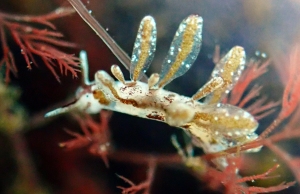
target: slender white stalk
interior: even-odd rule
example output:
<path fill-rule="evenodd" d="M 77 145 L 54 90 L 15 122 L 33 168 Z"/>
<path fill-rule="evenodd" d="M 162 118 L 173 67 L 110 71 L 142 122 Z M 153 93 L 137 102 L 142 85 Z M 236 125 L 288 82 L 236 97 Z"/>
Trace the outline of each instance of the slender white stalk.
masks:
<path fill-rule="evenodd" d="M 117 44 L 114 40 L 106 31 L 96 20 L 89 12 L 86 8 L 84 4 L 79 0 L 68 0 L 73 7 L 80 16 L 93 30 L 102 40 L 122 64 L 125 68 L 129 70 L 131 64 L 131 60 L 124 50 Z M 146 77 L 145 73 L 143 76 L 143 80 L 145 81 L 147 77 Z"/>

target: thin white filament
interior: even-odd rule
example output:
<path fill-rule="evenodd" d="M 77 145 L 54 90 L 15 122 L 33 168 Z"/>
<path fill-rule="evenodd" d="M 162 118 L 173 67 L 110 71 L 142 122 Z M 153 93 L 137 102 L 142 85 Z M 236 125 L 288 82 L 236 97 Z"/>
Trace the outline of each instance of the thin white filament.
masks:
<path fill-rule="evenodd" d="M 127 54 L 125 52 L 114 40 L 106 31 L 96 20 L 95 18 L 91 16 L 91 15 L 84 5 L 80 0 L 68 0 L 73 7 L 80 16 L 94 31 L 102 40 L 117 58 L 124 66 L 128 71 L 131 63 L 131 60 Z M 146 74 L 145 76 L 144 74 L 142 79 L 147 80 Z"/>

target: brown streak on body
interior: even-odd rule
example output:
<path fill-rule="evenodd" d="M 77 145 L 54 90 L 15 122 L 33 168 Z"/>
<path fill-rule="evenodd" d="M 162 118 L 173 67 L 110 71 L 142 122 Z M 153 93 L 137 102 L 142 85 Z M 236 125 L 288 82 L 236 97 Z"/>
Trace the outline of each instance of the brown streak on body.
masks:
<path fill-rule="evenodd" d="M 170 103 L 174 102 L 173 101 L 172 97 L 170 95 L 168 96 L 164 96 L 164 99 L 168 101 Z"/>
<path fill-rule="evenodd" d="M 106 79 L 99 77 L 99 78 L 104 85 L 109 89 L 114 97 L 124 104 L 131 105 L 135 107 L 143 109 L 152 108 L 156 108 L 161 110 L 165 112 L 166 112 L 166 109 L 163 103 L 155 102 L 137 102 L 136 100 L 132 99 L 127 99 L 121 98 L 114 87 L 112 82 Z M 123 87 L 120 90 L 124 91 L 129 87 L 127 86 Z M 171 97 L 171 98 L 175 96 L 174 94 L 170 94 L 169 97 Z M 171 102 L 170 103 L 171 105 Z"/>
<path fill-rule="evenodd" d="M 165 121 L 164 117 L 160 115 L 156 114 L 150 114 L 146 115 L 147 118 L 156 120 Z"/>
<path fill-rule="evenodd" d="M 100 104 L 109 105 L 110 103 L 110 102 L 106 97 L 104 93 L 100 90 L 95 90 L 94 92 L 93 90 L 93 95 L 95 99 L 98 99 Z"/>
<path fill-rule="evenodd" d="M 125 104 L 129 104 L 135 107 L 138 107 L 138 103 L 133 99 L 124 99 L 119 96 L 117 92 L 113 87 L 112 83 L 109 82 L 105 80 L 100 80 L 102 81 L 104 85 L 108 87 L 115 98 L 121 101 L 121 102 Z"/>

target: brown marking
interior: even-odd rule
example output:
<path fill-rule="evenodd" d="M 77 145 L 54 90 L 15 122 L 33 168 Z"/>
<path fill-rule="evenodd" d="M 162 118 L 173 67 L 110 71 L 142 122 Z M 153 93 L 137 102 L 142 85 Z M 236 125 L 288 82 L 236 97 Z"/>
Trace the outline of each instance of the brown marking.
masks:
<path fill-rule="evenodd" d="M 159 115 L 153 112 L 151 115 L 151 113 L 145 116 L 147 117 L 147 118 L 161 121 L 165 121 L 165 120 L 164 116 Z"/>
<path fill-rule="evenodd" d="M 99 103 L 105 105 L 109 105 L 110 103 L 110 102 L 106 97 L 104 93 L 100 90 L 94 90 L 93 93 L 94 98 L 97 99 L 98 99 Z"/>
<path fill-rule="evenodd" d="M 140 101 L 142 102 L 137 102 L 136 100 L 128 98 L 128 99 L 121 98 L 114 87 L 113 86 L 113 82 L 100 76 L 98 77 L 103 84 L 105 86 L 110 90 L 112 95 L 118 100 L 124 104 L 131 105 L 135 107 L 145 109 L 150 107 L 153 108 L 157 108 L 163 110 L 161 111 L 166 111 L 166 110 L 163 104 L 155 101 L 146 102 Z M 130 86 L 123 86 L 125 87 L 121 87 L 120 90 L 124 92 Z M 171 97 L 176 96 L 173 94 L 168 95 Z M 151 94 L 152 96 L 152 93 Z"/>
<path fill-rule="evenodd" d="M 172 103 L 174 99 L 173 100 L 174 95 L 171 94 L 167 96 L 164 96 L 164 99 L 168 101 L 170 103 Z"/>
<path fill-rule="evenodd" d="M 125 86 L 121 87 L 120 86 L 120 91 L 122 92 L 126 92 L 129 94 L 127 95 L 132 95 L 138 93 L 140 93 L 141 95 L 142 91 L 138 85 L 136 86 L 135 87 L 136 83 L 137 82 L 131 82 L 129 83 L 134 83 L 134 85 L 130 85 L 130 86 L 126 84 Z"/>
<path fill-rule="evenodd" d="M 123 103 L 125 104 L 129 104 L 135 107 L 138 107 L 138 103 L 133 99 L 124 99 L 119 96 L 117 92 L 114 88 L 112 83 L 109 80 L 105 79 L 101 78 L 103 77 L 99 77 L 102 83 L 107 87 L 108 87 L 114 97 L 119 100 Z"/>

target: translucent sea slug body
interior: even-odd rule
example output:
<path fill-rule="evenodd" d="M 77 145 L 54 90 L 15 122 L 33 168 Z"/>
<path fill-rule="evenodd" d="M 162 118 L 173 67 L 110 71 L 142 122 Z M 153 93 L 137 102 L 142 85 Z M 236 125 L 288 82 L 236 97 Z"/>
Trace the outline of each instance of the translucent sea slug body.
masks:
<path fill-rule="evenodd" d="M 222 58 L 213 71 L 210 80 L 191 97 L 184 96 L 166 90 L 162 88 L 174 79 L 182 75 L 189 69 L 196 59 L 200 49 L 202 38 L 202 18 L 196 15 L 192 15 L 182 21 L 177 31 L 171 44 L 169 52 L 162 65 L 162 69 L 160 74 L 155 73 L 150 76 L 147 83 L 139 81 L 148 68 L 154 56 L 156 45 L 156 27 L 154 19 L 150 16 L 146 16 L 141 22 L 133 50 L 131 61 L 130 73 L 131 81 L 126 81 L 123 76 L 123 73 L 117 65 L 111 66 L 111 72 L 118 81 L 115 81 L 106 71 L 98 71 L 95 75 L 95 81 L 90 83 L 87 77 L 88 67 L 86 54 L 83 50 L 81 53 L 82 64 L 85 86 L 78 89 L 77 96 L 77 101 L 70 105 L 52 111 L 46 114 L 46 117 L 55 115 L 77 109 L 90 113 L 95 113 L 99 112 L 103 109 L 111 110 L 149 119 L 157 120 L 182 129 L 189 133 L 192 137 L 197 139 L 198 144 L 206 153 L 210 153 L 224 150 L 230 147 L 238 145 L 257 138 L 255 133 L 258 123 L 251 114 L 242 109 L 232 105 L 220 103 L 229 92 L 237 81 L 243 70 L 245 65 L 245 53 L 243 48 L 239 46 L 234 47 Z M 204 103 L 197 101 L 205 97 Z"/>

